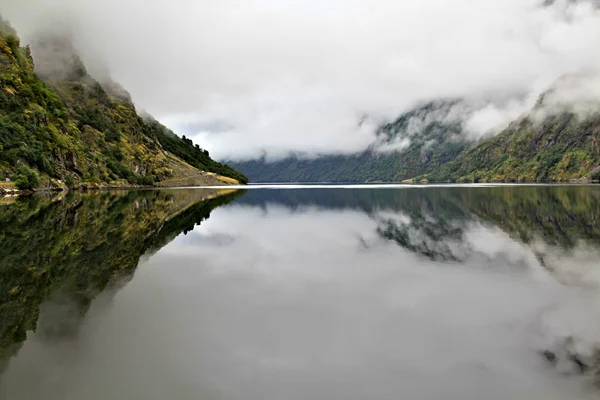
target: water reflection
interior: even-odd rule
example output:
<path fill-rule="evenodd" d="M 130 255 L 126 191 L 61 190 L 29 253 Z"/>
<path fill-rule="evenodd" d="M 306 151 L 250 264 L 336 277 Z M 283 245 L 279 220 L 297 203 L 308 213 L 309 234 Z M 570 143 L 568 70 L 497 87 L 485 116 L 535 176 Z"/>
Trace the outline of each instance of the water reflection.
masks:
<path fill-rule="evenodd" d="M 64 296 L 52 296 L 42 306 L 37 332 L 30 337 L 0 379 L 0 397 L 11 399 L 198 398 L 241 399 L 349 399 L 446 398 L 455 399 L 596 398 L 591 378 L 597 373 L 600 332 L 598 270 L 600 187 L 501 187 L 392 190 L 251 190 L 228 205 L 214 209 L 209 220 L 193 227 L 215 204 L 200 203 L 193 219 L 163 210 L 162 201 L 147 201 L 153 206 L 137 213 L 132 201 L 118 217 L 109 217 L 102 195 L 89 205 L 102 221 L 83 225 L 92 233 L 79 248 L 84 252 L 103 251 L 77 265 L 84 269 L 56 286 L 78 300 L 83 292 L 85 317 L 73 319 L 72 302 L 64 302 Z M 136 250 L 124 252 L 137 262 L 141 254 L 148 253 L 134 278 L 121 291 L 100 296 L 105 278 L 120 271 L 119 244 Z M 122 234 L 104 248 L 93 234 L 96 230 Z M 55 244 L 38 252 L 38 257 L 53 257 Z M 32 212 L 29 206 L 14 210 L 16 220 Z M 40 244 L 52 231 L 39 223 Z M 101 272 L 111 259 L 112 274 Z M 66 327 L 76 326 L 76 335 L 70 336 Z M 72 229 L 72 237 L 79 238 L 82 233 Z M 146 196 L 162 196 L 149 191 Z"/>
<path fill-rule="evenodd" d="M 419 254 L 432 260 L 463 262 L 477 254 L 498 257 L 494 249 L 478 249 L 478 244 L 494 247 L 498 229 L 505 232 L 513 244 L 523 245 L 532 252 L 537 261 L 533 263 L 554 272 L 557 278 L 567 283 L 586 285 L 598 285 L 600 281 L 600 268 L 596 268 L 597 255 L 600 248 L 600 186 L 514 186 L 510 187 L 475 187 L 392 190 L 337 190 L 289 191 L 253 191 L 236 203 L 265 208 L 277 205 L 294 210 L 300 210 L 312 207 L 319 209 L 338 210 L 350 209 L 361 210 L 377 222 L 377 232 L 381 237 L 395 242 L 403 248 Z M 571 268 L 579 268 L 579 272 L 573 272 Z"/>
<path fill-rule="evenodd" d="M 94 298 L 108 287 L 122 284 L 131 278 L 141 256 L 147 252 L 159 249 L 182 232 L 187 232 L 210 215 L 211 210 L 232 200 L 237 194 L 221 196 L 220 192 L 207 190 L 183 191 L 118 191 L 103 193 L 60 195 L 55 197 L 43 196 L 4 200 L 0 208 L 0 364 L 0 370 L 25 340 L 27 331 L 38 331 L 40 337 L 50 340 L 76 335 L 80 320 L 85 314 Z"/>

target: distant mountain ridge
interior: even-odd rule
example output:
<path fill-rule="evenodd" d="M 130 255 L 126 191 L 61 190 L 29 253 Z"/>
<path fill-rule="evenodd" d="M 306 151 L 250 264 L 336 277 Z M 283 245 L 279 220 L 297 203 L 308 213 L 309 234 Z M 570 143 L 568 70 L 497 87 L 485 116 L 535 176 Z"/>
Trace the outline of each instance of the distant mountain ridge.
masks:
<path fill-rule="evenodd" d="M 377 133 L 377 141 L 362 153 L 350 155 L 335 155 L 323 156 L 312 159 L 305 159 L 295 156 L 271 163 L 264 159 L 242 162 L 229 161 L 230 165 L 246 174 L 252 182 L 368 182 L 383 181 L 388 182 L 399 181 L 436 170 L 446 163 L 454 159 L 463 151 L 471 146 L 473 142 L 464 134 L 464 122 L 456 117 L 456 109 L 466 109 L 467 105 L 459 100 L 438 100 L 421 105 L 403 114 L 393 122 L 381 126 Z"/>
<path fill-rule="evenodd" d="M 471 110 L 462 107 L 459 101 L 435 101 L 418 107 L 402 115 L 395 122 L 380 127 L 377 143 L 360 154 L 323 156 L 312 159 L 293 157 L 270 163 L 264 159 L 230 163 L 236 168 L 248 175 L 253 182 L 441 182 L 480 182 L 600 180 L 600 96 L 590 91 L 589 82 L 600 78 L 590 73 L 564 75 L 548 90 L 540 96 L 534 108 L 513 122 L 496 136 L 476 142 L 465 134 L 464 120 Z M 378 152 L 376 146 L 392 148 L 389 152 Z"/>
<path fill-rule="evenodd" d="M 115 82 L 100 83 L 91 76 L 67 36 L 46 35 L 33 43 L 33 51 L 30 46 L 22 47 L 14 29 L 7 22 L 0 19 L 0 183 L 0 191 L 13 184 L 22 189 L 32 189 L 38 186 L 53 187 L 152 185 L 192 177 L 194 184 L 219 184 L 248 181 L 243 174 L 210 158 L 208 153 L 188 140 L 183 140 L 156 121 L 145 119 L 138 114 L 128 93 Z"/>

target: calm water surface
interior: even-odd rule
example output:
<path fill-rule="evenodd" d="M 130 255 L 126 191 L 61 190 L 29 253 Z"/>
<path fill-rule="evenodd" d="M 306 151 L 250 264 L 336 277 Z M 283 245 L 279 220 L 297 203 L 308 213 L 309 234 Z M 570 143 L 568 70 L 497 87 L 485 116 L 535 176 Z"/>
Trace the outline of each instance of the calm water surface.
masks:
<path fill-rule="evenodd" d="M 292 400 L 323 399 L 591 399 L 600 397 L 596 382 L 600 365 L 600 186 L 538 186 L 518 187 L 256 189 L 238 192 L 217 192 L 208 189 L 94 193 L 64 196 L 0 199 L 0 398 L 4 400 L 147 399 Z"/>

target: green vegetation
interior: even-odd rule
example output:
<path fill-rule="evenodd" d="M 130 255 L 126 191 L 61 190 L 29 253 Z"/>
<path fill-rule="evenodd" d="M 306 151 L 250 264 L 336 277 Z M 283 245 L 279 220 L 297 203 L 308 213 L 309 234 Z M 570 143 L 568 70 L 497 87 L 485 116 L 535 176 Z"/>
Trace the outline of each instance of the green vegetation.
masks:
<path fill-rule="evenodd" d="M 40 180 L 38 174 L 24 164 L 20 164 L 17 168 L 17 174 L 15 180 L 15 185 L 18 189 L 23 190 L 31 190 L 40 187 Z"/>
<path fill-rule="evenodd" d="M 168 130 L 157 122 L 147 123 L 137 113 L 131 101 L 116 84 L 106 84 L 107 89 L 90 76 L 69 41 L 62 37 L 46 36 L 34 44 L 36 51 L 36 72 L 29 47 L 21 47 L 19 39 L 8 23 L 0 19 L 0 176 L 19 182 L 22 188 L 33 188 L 39 185 L 31 173 L 25 179 L 16 166 L 23 164 L 36 172 L 45 186 L 61 186 L 60 181 L 69 186 L 78 186 L 82 184 L 126 184 L 149 185 L 173 177 L 173 158 L 181 157 L 194 167 L 244 181 L 238 172 L 211 159 L 207 152 L 200 151 L 187 140 L 182 139 L 173 134 L 165 139 Z M 161 138 L 169 148 L 170 157 L 163 150 Z M 189 174 L 196 174 L 201 172 L 190 167 Z"/>
<path fill-rule="evenodd" d="M 583 118 L 571 112 L 565 112 L 545 118 L 542 122 L 535 122 L 535 109 L 532 115 L 515 122 L 500 134 L 463 153 L 454 161 L 422 177 L 435 181 L 481 182 L 508 181 L 564 181 L 574 179 L 600 179 L 598 171 L 600 164 L 600 113 Z"/>

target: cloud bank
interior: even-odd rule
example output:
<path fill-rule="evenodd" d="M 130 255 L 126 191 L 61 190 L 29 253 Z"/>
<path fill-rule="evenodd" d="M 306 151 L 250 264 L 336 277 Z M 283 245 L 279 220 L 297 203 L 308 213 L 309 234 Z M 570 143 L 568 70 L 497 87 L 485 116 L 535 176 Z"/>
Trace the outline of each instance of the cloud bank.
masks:
<path fill-rule="evenodd" d="M 138 107 L 146 110 L 182 134 L 192 137 L 219 158 L 283 157 L 291 152 L 308 154 L 349 153 L 360 151 L 375 141 L 375 128 L 380 121 L 392 119 L 418 102 L 439 98 L 468 98 L 483 106 L 469 118 L 467 125 L 473 138 L 498 129 L 534 105 L 537 95 L 563 74 L 600 70 L 600 12 L 593 1 L 487 0 L 330 0 L 326 2 L 311 0 L 280 1 L 266 0 L 140 1 L 4 0 L 0 11 L 12 22 L 26 42 L 43 29 L 68 26 L 92 72 L 108 73 L 130 91 Z"/>

